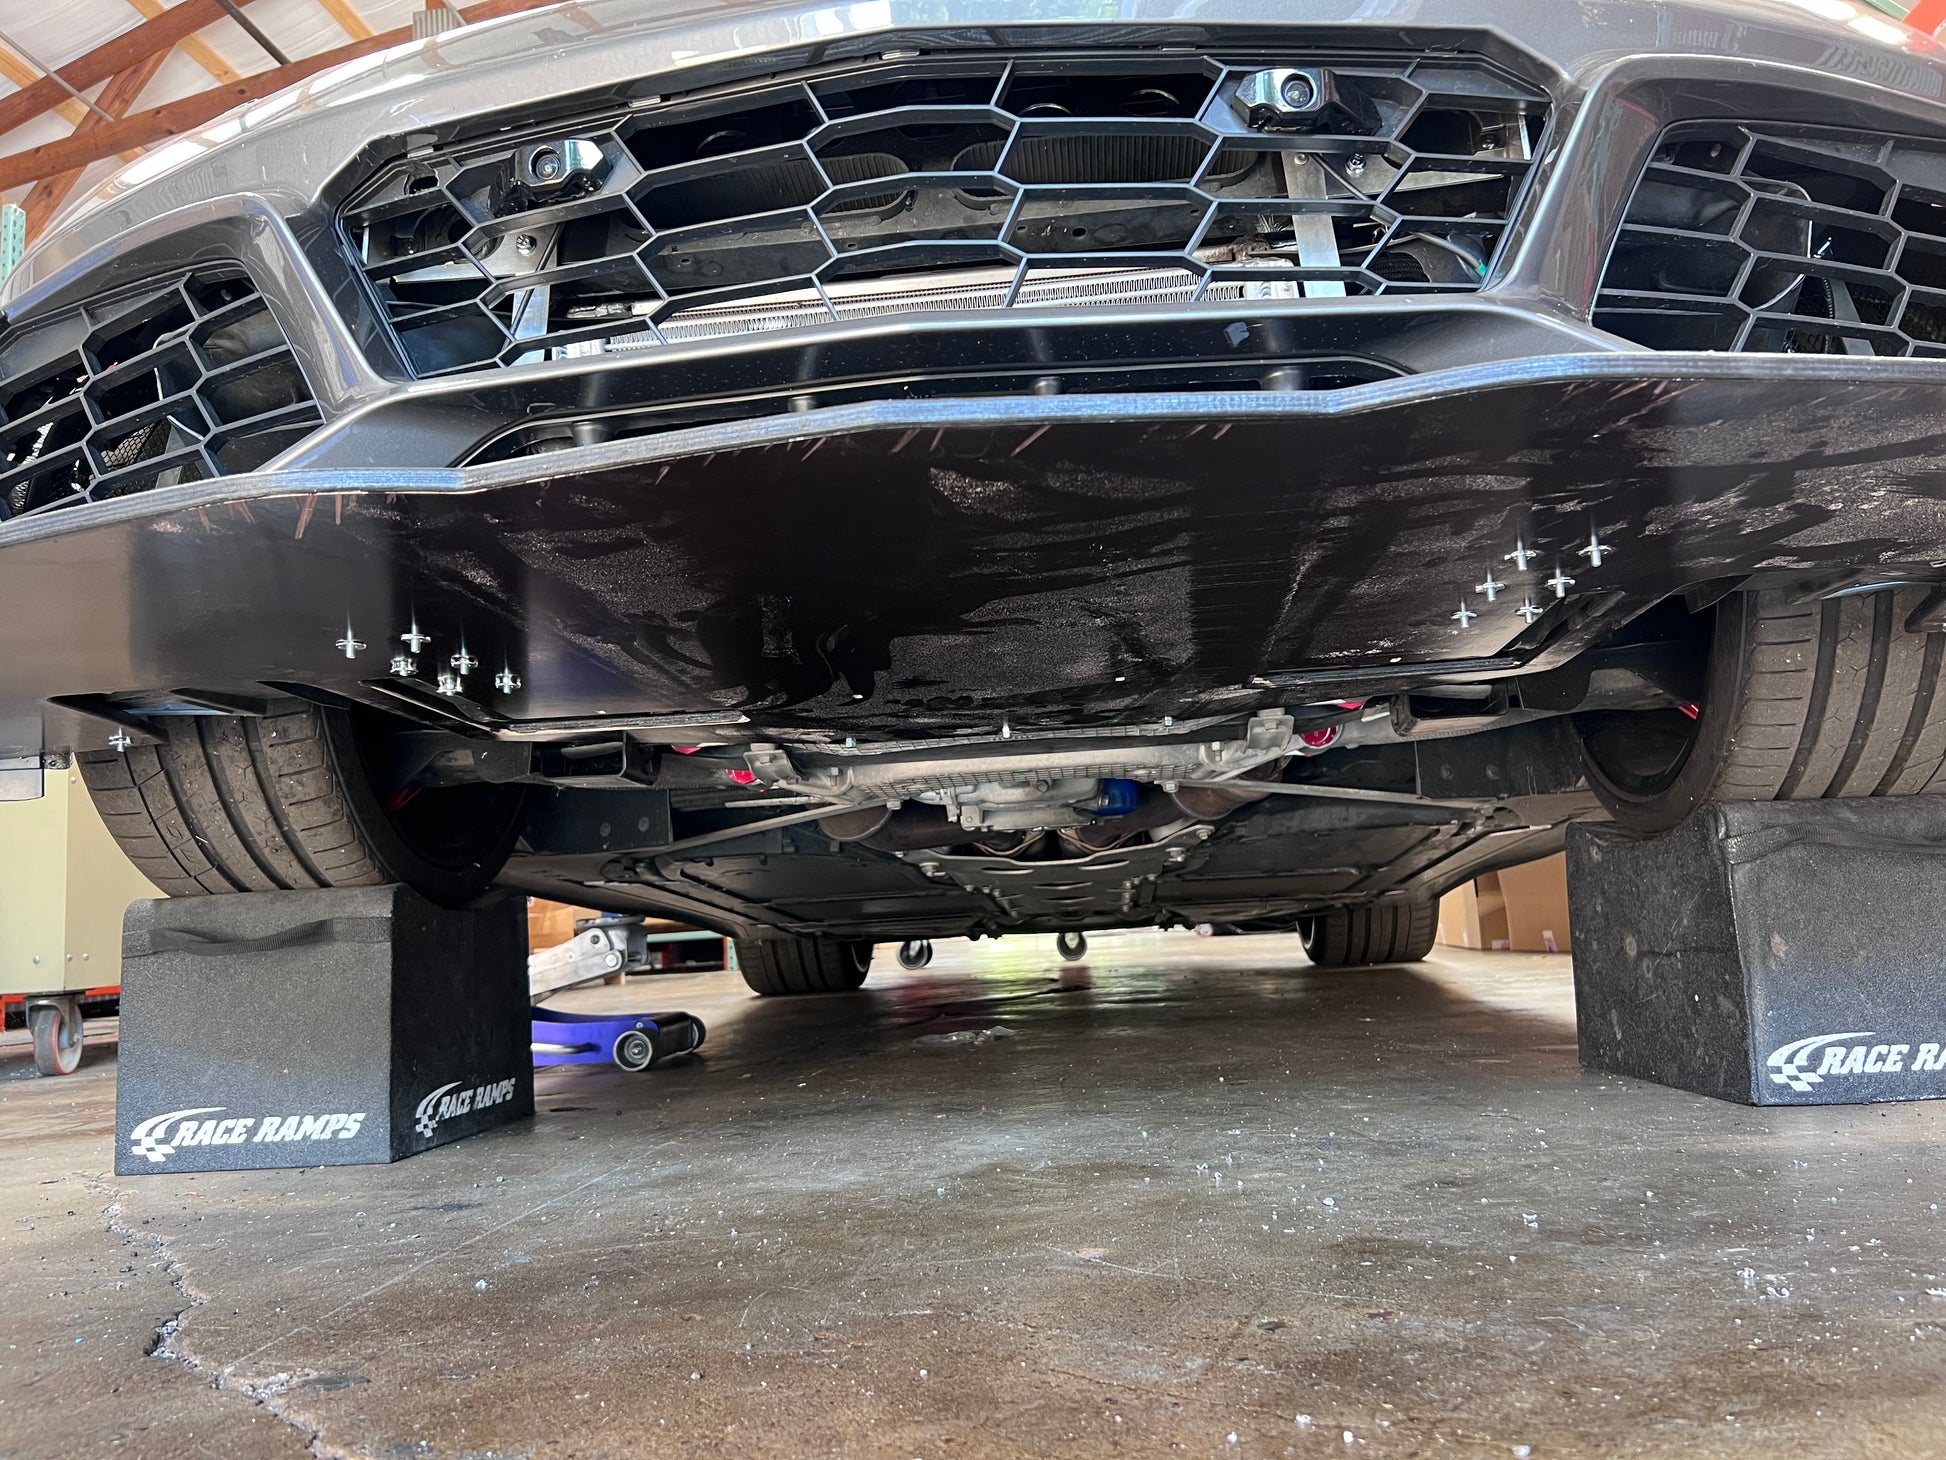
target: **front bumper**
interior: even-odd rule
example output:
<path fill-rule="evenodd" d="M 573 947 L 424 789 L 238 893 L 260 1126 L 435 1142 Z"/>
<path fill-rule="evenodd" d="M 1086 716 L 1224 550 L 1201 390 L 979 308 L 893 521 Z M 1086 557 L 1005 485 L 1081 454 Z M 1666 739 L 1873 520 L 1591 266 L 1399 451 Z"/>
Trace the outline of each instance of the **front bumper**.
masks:
<path fill-rule="evenodd" d="M 0 611 L 9 627 L 0 739 L 12 751 L 105 743 L 130 693 L 290 684 L 501 734 L 556 736 L 623 721 L 660 737 L 981 732 L 1002 722 L 1081 727 L 1235 711 L 1440 678 L 1504 676 L 1559 663 L 1668 594 L 1757 572 L 1919 572 L 1946 553 L 1934 480 L 1946 365 L 1915 359 L 1657 353 L 1594 326 L 1604 263 L 1652 147 L 1672 123 L 1727 116 L 1946 135 L 1941 68 L 1930 45 L 1894 52 L 1776 6 L 1539 5 L 1481 29 L 1477 7 L 1424 0 L 1406 23 L 1360 19 L 1367 6 L 1213 6 L 1189 26 L 1150 7 L 977 32 L 893 6 L 739 16 L 732 33 L 618 2 L 517 18 L 328 77 L 185 144 L 178 170 L 109 193 L 40 246 L 16 277 L 8 316 L 22 326 L 189 263 L 239 262 L 276 315 L 323 423 L 263 469 L 0 522 Z M 381 165 L 386 138 L 441 138 L 481 113 L 630 87 L 716 84 L 907 49 L 962 53 L 1084 44 L 1220 49 L 1248 45 L 1478 55 L 1546 97 L 1550 118 L 1526 185 L 1478 291 L 902 315 L 415 378 L 338 233 L 340 206 Z M 1368 382 L 1247 395 L 1179 373 L 1211 361 L 1269 372 L 1284 362 L 1359 361 Z M 630 438 L 494 461 L 538 428 L 626 420 Z M 1037 382 L 1067 375 L 1108 393 L 1036 395 Z"/>

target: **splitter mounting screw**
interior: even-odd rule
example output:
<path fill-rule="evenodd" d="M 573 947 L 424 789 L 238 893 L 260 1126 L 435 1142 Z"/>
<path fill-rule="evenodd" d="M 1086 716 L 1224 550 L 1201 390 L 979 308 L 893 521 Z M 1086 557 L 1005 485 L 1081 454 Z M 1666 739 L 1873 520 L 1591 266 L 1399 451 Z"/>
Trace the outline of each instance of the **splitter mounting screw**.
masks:
<path fill-rule="evenodd" d="M 1457 611 L 1449 616 L 1454 620 L 1458 621 L 1462 629 L 1468 627 L 1471 621 L 1479 616 L 1477 612 L 1470 609 L 1463 599 Z"/>
<path fill-rule="evenodd" d="M 1525 600 L 1516 613 L 1524 619 L 1527 624 L 1531 626 L 1546 611 L 1534 605 L 1530 600 Z"/>
<path fill-rule="evenodd" d="M 458 695 L 463 691 L 463 683 L 460 676 L 450 671 L 441 671 L 438 677 L 437 684 L 438 693 L 449 696 Z"/>
<path fill-rule="evenodd" d="M 390 661 L 390 671 L 395 677 L 406 678 L 412 677 L 417 672 L 417 662 L 415 658 L 405 654 L 397 654 Z"/>
<path fill-rule="evenodd" d="M 367 647 L 366 643 L 356 639 L 348 620 L 344 636 L 335 642 L 335 646 L 344 652 L 345 657 L 349 660 L 355 658 L 357 653 Z"/>
<path fill-rule="evenodd" d="M 1587 545 L 1577 550 L 1578 555 L 1585 557 L 1593 567 L 1599 567 L 1604 559 L 1612 550 L 1608 545 L 1601 542 L 1596 531 L 1591 530 Z"/>
<path fill-rule="evenodd" d="M 1553 589 L 1557 599 L 1564 599 L 1568 588 L 1574 585 L 1576 580 L 1565 573 L 1564 569 L 1557 566 L 1556 573 L 1544 582 Z"/>
<path fill-rule="evenodd" d="M 417 626 L 415 617 L 409 632 L 401 635 L 400 639 L 410 650 L 415 655 L 422 652 L 431 640 L 430 636 L 422 633 Z"/>
<path fill-rule="evenodd" d="M 522 687 L 522 680 L 508 668 L 503 668 L 495 677 L 493 682 L 497 690 L 503 694 L 511 694 Z"/>
<path fill-rule="evenodd" d="M 125 755 L 134 742 L 126 730 L 118 728 L 109 738 L 108 743 L 116 751 Z"/>
<path fill-rule="evenodd" d="M 462 643 L 460 650 L 450 660 L 451 666 L 461 677 L 478 667 L 478 661 L 470 656 Z"/>
<path fill-rule="evenodd" d="M 1524 538 L 1517 537 L 1516 549 L 1511 553 L 1504 555 L 1503 560 L 1514 562 L 1519 570 L 1525 571 L 1533 558 L 1539 555 L 1525 546 Z"/>
<path fill-rule="evenodd" d="M 1475 585 L 1475 591 L 1482 592 L 1490 603 L 1496 601 L 1498 593 L 1506 585 L 1502 582 L 1495 579 L 1490 567 L 1486 579 L 1480 583 Z"/>

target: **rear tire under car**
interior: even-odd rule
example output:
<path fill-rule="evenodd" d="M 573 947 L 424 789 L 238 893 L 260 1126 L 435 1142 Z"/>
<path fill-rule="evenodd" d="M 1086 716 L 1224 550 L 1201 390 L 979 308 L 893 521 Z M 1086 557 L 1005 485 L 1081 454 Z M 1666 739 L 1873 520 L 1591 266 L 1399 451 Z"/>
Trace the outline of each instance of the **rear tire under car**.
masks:
<path fill-rule="evenodd" d="M 296 700 L 277 700 L 263 716 L 171 716 L 153 722 L 160 743 L 78 755 L 79 770 L 108 828 L 136 867 L 169 897 L 404 883 L 437 903 L 460 906 L 485 890 L 503 866 L 525 821 L 525 787 L 484 785 L 434 789 L 400 796 L 389 810 L 368 768 L 374 750 L 373 729 L 359 726 L 349 713 Z"/>
<path fill-rule="evenodd" d="M 870 941 L 827 938 L 789 938 L 772 940 L 736 939 L 735 946 L 740 970 L 747 985 L 759 995 L 799 995 L 856 991 L 865 982 L 874 949 Z"/>
<path fill-rule="evenodd" d="M 1437 904 L 1431 898 L 1399 898 L 1381 902 L 1334 908 L 1304 915 L 1298 924 L 1304 950 L 1314 965 L 1330 968 L 1416 962 L 1425 958 L 1433 946 L 1437 930 Z"/>
<path fill-rule="evenodd" d="M 1792 799 L 1930 794 L 1946 791 L 1946 696 L 1939 693 L 1946 606 L 1928 603 L 1932 589 L 1911 587 L 1822 599 L 1799 599 L 1776 589 L 1732 595 L 1715 606 L 1704 695 L 1692 720 L 1679 709 L 1577 717 L 1583 761 L 1589 785 L 1619 825 L 1644 834 L 1669 830 L 1705 801 Z"/>

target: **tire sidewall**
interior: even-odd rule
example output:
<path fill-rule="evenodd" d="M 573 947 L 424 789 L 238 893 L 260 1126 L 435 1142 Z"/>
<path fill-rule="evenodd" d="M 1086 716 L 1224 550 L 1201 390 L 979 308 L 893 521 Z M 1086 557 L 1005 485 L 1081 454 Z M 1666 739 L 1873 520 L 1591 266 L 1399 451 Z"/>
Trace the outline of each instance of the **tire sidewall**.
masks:
<path fill-rule="evenodd" d="M 1674 774 L 1653 792 L 1636 791 L 1619 783 L 1604 770 L 1577 731 L 1582 766 L 1587 784 L 1620 828 L 1644 834 L 1661 833 L 1681 823 L 1701 803 L 1710 799 L 1720 782 L 1743 711 L 1750 656 L 1751 620 L 1749 596 L 1740 592 L 1726 597 L 1716 605 L 1703 702 L 1700 706 L 1693 739 Z"/>
<path fill-rule="evenodd" d="M 465 860 L 457 863 L 434 861 L 402 836 L 374 790 L 353 720 L 346 711 L 318 707 L 323 739 L 330 758 L 333 777 L 356 833 L 370 855 L 394 880 L 404 883 L 434 902 L 459 908 L 483 895 L 505 864 L 524 827 L 526 797 L 513 798 L 505 826 L 486 828 Z"/>

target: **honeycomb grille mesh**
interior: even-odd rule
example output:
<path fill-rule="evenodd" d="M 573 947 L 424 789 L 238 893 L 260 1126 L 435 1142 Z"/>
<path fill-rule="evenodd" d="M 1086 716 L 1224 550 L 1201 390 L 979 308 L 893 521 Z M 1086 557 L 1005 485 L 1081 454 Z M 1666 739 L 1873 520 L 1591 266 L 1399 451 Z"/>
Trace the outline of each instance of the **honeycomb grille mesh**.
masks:
<path fill-rule="evenodd" d="M 193 271 L 118 299 L 37 320 L 0 343 L 0 520 L 256 469 L 313 430 L 322 419 L 285 337 L 249 278 L 234 267 Z"/>
<path fill-rule="evenodd" d="M 1666 132 L 1637 186 L 1604 271 L 1594 319 L 1598 326 L 1651 348 L 1932 357 L 1946 353 L 1946 147 L 1858 132 L 1728 123 L 1681 124 Z"/>
<path fill-rule="evenodd" d="M 795 79 L 708 91 L 408 156 L 380 170 L 343 209 L 344 237 L 416 375 L 918 311 L 1013 309 L 1478 290 L 1515 204 L 1545 117 L 1545 98 L 1485 65 L 1454 58 L 1308 66 L 1301 57 L 1240 66 L 1197 57 L 1120 58 L 1099 51 L 1084 58 L 882 60 Z M 1327 101 L 1289 125 L 1251 110 L 1245 88 L 1277 67 L 1305 67 Z"/>

